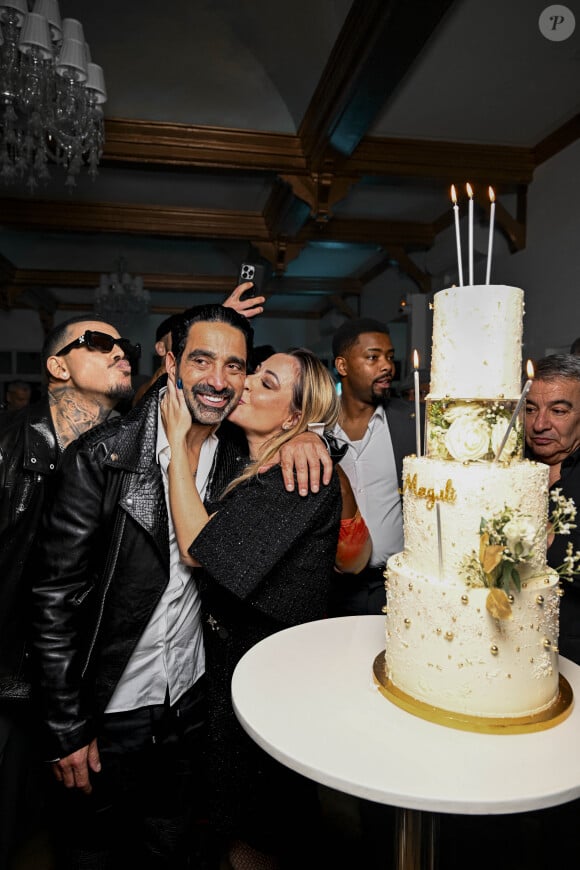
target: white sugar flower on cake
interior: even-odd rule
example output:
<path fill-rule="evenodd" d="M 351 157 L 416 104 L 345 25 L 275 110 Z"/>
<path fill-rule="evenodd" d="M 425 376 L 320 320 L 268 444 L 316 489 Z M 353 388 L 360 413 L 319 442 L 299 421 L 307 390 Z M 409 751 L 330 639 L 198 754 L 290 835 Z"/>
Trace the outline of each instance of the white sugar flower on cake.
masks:
<path fill-rule="evenodd" d="M 452 458 L 458 461 L 474 461 L 482 458 L 487 455 L 490 445 L 490 430 L 486 421 L 480 417 L 467 414 L 454 420 L 447 431 L 445 437 L 445 445 Z"/>
<path fill-rule="evenodd" d="M 499 449 L 509 425 L 513 410 L 513 403 L 481 400 L 473 401 L 444 399 L 430 402 L 428 406 L 428 432 L 427 455 L 433 458 L 449 459 L 461 462 L 492 461 L 498 455 Z M 506 463 L 521 456 L 523 445 L 523 435 L 521 425 L 516 425 L 511 430 L 501 453 L 501 460 Z"/>

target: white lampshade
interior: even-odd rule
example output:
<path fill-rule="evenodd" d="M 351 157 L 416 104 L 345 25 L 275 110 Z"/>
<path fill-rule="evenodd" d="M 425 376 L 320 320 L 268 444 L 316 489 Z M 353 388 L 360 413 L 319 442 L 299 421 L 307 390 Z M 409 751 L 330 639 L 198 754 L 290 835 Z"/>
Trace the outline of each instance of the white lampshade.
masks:
<path fill-rule="evenodd" d="M 79 20 L 70 18 L 66 18 L 62 20 L 62 31 L 63 39 L 74 39 L 84 43 L 85 40 L 83 26 Z"/>
<path fill-rule="evenodd" d="M 53 57 L 53 49 L 51 36 L 48 21 L 46 17 L 37 13 L 29 13 L 24 20 L 20 36 L 19 45 L 19 50 L 26 54 L 30 53 L 32 50 L 37 49 L 45 60 Z"/>
<path fill-rule="evenodd" d="M 59 75 L 66 77 L 72 74 L 79 81 L 86 81 L 88 73 L 86 60 L 85 43 L 74 39 L 64 38 L 56 64 L 56 69 Z"/>
<path fill-rule="evenodd" d="M 85 88 L 91 91 L 96 103 L 100 105 L 106 102 L 107 98 L 107 94 L 106 90 L 103 70 L 101 66 L 93 63 L 88 63 L 88 76 L 85 84 Z"/>
<path fill-rule="evenodd" d="M 59 42 L 62 37 L 62 24 L 58 0 L 35 0 L 32 12 L 43 15 L 47 18 L 53 42 Z"/>
<path fill-rule="evenodd" d="M 18 23 L 20 27 L 28 13 L 28 9 L 27 0 L 0 0 L 0 20 L 6 20 L 7 15 L 10 13 L 16 14 L 18 18 Z"/>

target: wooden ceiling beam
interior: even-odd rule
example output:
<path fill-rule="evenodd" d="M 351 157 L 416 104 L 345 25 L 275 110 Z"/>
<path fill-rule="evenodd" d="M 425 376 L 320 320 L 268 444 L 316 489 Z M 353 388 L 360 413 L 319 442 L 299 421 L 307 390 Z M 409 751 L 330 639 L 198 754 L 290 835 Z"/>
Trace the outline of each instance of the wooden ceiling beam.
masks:
<path fill-rule="evenodd" d="M 271 133 L 249 132 L 225 128 L 206 128 L 156 122 L 127 121 L 107 118 L 105 150 L 103 166 L 131 164 L 131 168 L 158 171 L 179 167 L 227 172 L 264 172 L 294 178 L 305 177 L 305 184 L 312 184 L 313 173 L 317 172 L 305 157 L 298 137 Z M 500 146 L 457 142 L 375 137 L 364 137 L 349 158 L 331 166 L 332 178 L 338 185 L 344 185 L 363 176 L 384 176 L 431 179 L 457 184 L 464 181 L 511 185 L 530 184 L 536 165 L 580 135 L 580 115 L 532 148 L 517 146 Z M 175 135 L 167 135 L 168 126 Z"/>
<path fill-rule="evenodd" d="M 184 292 L 217 293 L 230 294 L 236 279 L 235 275 L 230 276 L 216 275 L 207 276 L 167 273 L 144 273 L 140 272 L 145 288 L 151 291 L 162 292 Z M 100 273 L 93 271 L 16 269 L 11 282 L 15 288 L 30 287 L 43 287 L 61 289 L 88 289 L 92 290 L 99 285 Z"/>
<path fill-rule="evenodd" d="M 11 199 L 0 199 L 0 223 L 5 226 L 25 228 L 29 230 L 138 234 L 162 237 L 231 238 L 236 239 L 249 237 L 264 240 L 270 237 L 263 216 L 254 212 L 233 211 L 116 203 L 96 203 Z"/>
<path fill-rule="evenodd" d="M 31 287 L 37 288 L 94 290 L 99 283 L 100 274 L 94 271 L 14 269 L 6 281 L 6 287 L 16 293 Z M 362 282 L 355 278 L 302 278 L 274 277 L 267 283 L 266 294 L 268 298 L 273 298 L 278 294 L 302 296 L 361 295 L 363 287 Z M 176 274 L 168 273 L 140 273 L 143 278 L 145 288 L 151 291 L 160 292 L 199 293 L 203 294 L 216 293 L 227 295 L 231 292 L 237 276 Z"/>
<path fill-rule="evenodd" d="M 161 237 L 251 239 L 255 244 L 264 243 L 278 244 L 278 240 L 272 236 L 262 215 L 256 213 L 220 210 L 199 210 L 186 208 L 155 206 L 137 206 L 113 203 L 90 204 L 81 202 L 35 201 L 16 199 L 0 199 L 1 225 L 39 231 L 88 232 L 139 234 Z M 430 246 L 435 239 L 432 225 L 415 222 L 378 221 L 337 218 L 324 225 L 309 224 L 297 237 L 283 239 L 285 246 L 303 246 L 307 241 L 330 240 L 359 243 L 398 244 L 421 247 Z"/>
<path fill-rule="evenodd" d="M 105 142 L 102 164 L 141 164 L 145 167 L 184 167 L 204 169 L 227 169 L 277 172 L 281 171 L 294 172 L 307 171 L 307 166 L 300 139 L 293 135 L 206 126 L 110 118 L 105 120 Z"/>
<path fill-rule="evenodd" d="M 431 291 L 431 280 L 430 276 L 421 270 L 407 255 L 405 251 L 402 247 L 392 246 L 389 253 L 391 254 L 392 258 L 396 260 L 400 269 L 408 275 L 411 279 L 415 281 L 421 292 L 428 293 Z"/>
<path fill-rule="evenodd" d="M 559 128 L 546 137 L 534 147 L 534 158 L 537 166 L 541 164 L 580 138 L 580 114 L 577 114 Z"/>
<path fill-rule="evenodd" d="M 394 245 L 399 245 L 416 249 L 428 248 L 435 242 L 435 233 L 432 225 L 428 223 L 347 218 L 335 218 L 326 225 L 308 224 L 297 237 L 297 241 L 333 241 L 349 243 L 374 244 L 387 247 Z"/>
<path fill-rule="evenodd" d="M 532 180 L 536 162 L 533 148 L 514 146 L 477 145 L 468 143 L 370 137 L 363 140 L 351 157 L 341 168 L 342 172 L 362 175 L 430 179 L 456 185 L 464 182 L 508 185 L 529 184 Z"/>
<path fill-rule="evenodd" d="M 273 310 L 266 308 L 260 316 L 267 319 L 298 320 L 319 320 L 324 312 L 318 311 L 296 311 L 283 309 Z M 92 304 L 88 302 L 68 302 L 56 304 L 57 309 L 80 313 L 93 311 Z M 150 310 L 151 314 L 167 315 L 180 313 L 184 307 L 153 305 Z M 11 308 L 24 310 L 29 308 L 29 306 L 22 304 L 15 303 Z"/>
<path fill-rule="evenodd" d="M 347 156 L 351 154 L 417 57 L 445 13 L 456 0 L 354 0 L 298 131 L 309 162 L 315 165 L 322 163 L 330 149 L 339 155 Z"/>

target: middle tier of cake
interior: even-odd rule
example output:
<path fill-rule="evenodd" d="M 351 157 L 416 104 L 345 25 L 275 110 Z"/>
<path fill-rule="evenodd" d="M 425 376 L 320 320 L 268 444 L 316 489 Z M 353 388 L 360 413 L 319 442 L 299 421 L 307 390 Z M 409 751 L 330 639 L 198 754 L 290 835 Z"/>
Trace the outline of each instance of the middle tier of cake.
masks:
<path fill-rule="evenodd" d="M 548 467 L 544 464 L 523 460 L 505 466 L 499 463 L 481 462 L 463 464 L 446 460 L 409 455 L 403 461 L 404 560 L 412 571 L 437 580 L 445 579 L 445 584 L 463 587 L 481 585 L 473 568 L 473 558 L 478 556 L 481 542 L 482 520 L 492 522 L 500 517 L 511 522 L 524 537 L 530 551 L 518 568 L 521 581 L 544 572 L 546 564 L 546 536 L 548 517 Z"/>

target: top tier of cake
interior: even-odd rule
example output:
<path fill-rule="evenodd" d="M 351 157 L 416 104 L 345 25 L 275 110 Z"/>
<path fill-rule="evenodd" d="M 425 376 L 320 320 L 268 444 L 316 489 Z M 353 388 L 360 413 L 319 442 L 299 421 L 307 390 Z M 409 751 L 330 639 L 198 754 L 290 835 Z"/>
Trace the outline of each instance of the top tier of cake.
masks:
<path fill-rule="evenodd" d="M 504 398 L 517 400 L 521 392 L 521 364 L 524 304 L 524 295 L 522 289 L 499 285 L 458 286 L 435 293 L 432 344 L 431 375 L 429 398 L 484 399 Z"/>

